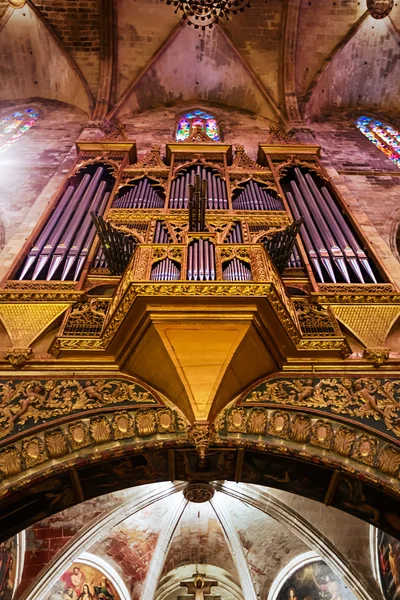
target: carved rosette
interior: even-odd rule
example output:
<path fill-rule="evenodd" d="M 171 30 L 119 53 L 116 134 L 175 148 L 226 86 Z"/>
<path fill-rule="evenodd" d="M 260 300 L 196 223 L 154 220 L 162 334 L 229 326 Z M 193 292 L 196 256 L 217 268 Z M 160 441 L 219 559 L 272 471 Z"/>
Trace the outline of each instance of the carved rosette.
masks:
<path fill-rule="evenodd" d="M 207 483 L 203 483 L 191 482 L 184 488 L 183 494 L 186 500 L 190 502 L 197 503 L 202 503 L 210 501 L 214 495 L 215 491 L 211 484 Z"/>
<path fill-rule="evenodd" d="M 367 0 L 367 8 L 371 16 L 375 19 L 382 19 L 388 16 L 393 8 L 394 4 L 394 0 Z"/>

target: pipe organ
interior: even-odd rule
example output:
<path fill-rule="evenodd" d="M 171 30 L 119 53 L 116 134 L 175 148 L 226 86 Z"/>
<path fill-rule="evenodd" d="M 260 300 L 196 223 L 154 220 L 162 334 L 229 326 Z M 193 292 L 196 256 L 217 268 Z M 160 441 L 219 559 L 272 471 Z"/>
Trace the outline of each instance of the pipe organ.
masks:
<path fill-rule="evenodd" d="M 297 219 L 303 217 L 304 223 L 301 229 L 301 237 L 318 281 L 322 283 L 376 283 L 379 276 L 375 271 L 372 261 L 368 257 L 343 213 L 339 208 L 327 185 L 314 172 L 294 166 L 284 179 L 283 186 L 292 214 Z"/>
<path fill-rule="evenodd" d="M 189 184 L 195 186 L 195 177 L 198 176 L 202 180 L 207 181 L 207 208 L 210 210 L 224 210 L 228 209 L 228 196 L 226 184 L 218 171 L 209 167 L 198 164 L 190 167 L 181 169 L 171 183 L 171 189 L 169 203 L 169 208 L 181 209 L 188 208 L 188 204 L 189 198 L 188 194 Z"/>
<path fill-rule="evenodd" d="M 278 210 L 283 210 L 284 208 L 282 202 L 273 191 L 263 186 L 258 182 L 251 179 L 242 186 L 241 186 L 235 190 L 232 204 L 234 209 L 239 210 L 263 211 Z"/>
<path fill-rule="evenodd" d="M 72 176 L 67 183 L 64 191 L 32 245 L 17 275 L 18 280 L 78 280 L 95 237 L 95 228 L 90 213 L 103 214 L 109 200 L 114 181 L 108 172 L 106 167 L 99 164 L 95 164 L 82 169 Z"/>
<path fill-rule="evenodd" d="M 144 177 L 127 189 L 125 188 L 119 192 L 113 203 L 113 207 L 118 208 L 139 209 L 164 208 L 164 196 L 161 189 L 158 187 L 146 177 Z"/>
<path fill-rule="evenodd" d="M 271 253 L 270 238 L 285 240 L 282 233 L 294 219 L 302 223 L 297 240 L 278 270 L 289 281 L 291 289 L 298 284 L 311 290 L 322 284 L 379 284 L 384 280 L 375 260 L 346 214 L 321 167 L 314 147 L 292 146 L 286 148 L 260 145 L 258 162 L 253 161 L 240 148 L 232 160 L 230 146 L 209 142 L 198 151 L 196 144 L 174 144 L 167 146 L 166 162 L 158 149 L 154 149 L 140 161 L 131 160 L 135 152 L 93 152 L 81 144 L 77 167 L 70 176 L 53 208 L 34 236 L 25 256 L 14 273 L 16 280 L 79 281 L 84 285 L 82 277 L 97 278 L 100 286 L 102 277 L 121 277 L 126 269 L 138 269 L 139 259 L 135 255 L 147 256 L 148 264 L 131 277 L 156 282 L 184 280 L 194 282 L 234 281 L 241 282 L 258 281 L 262 276 L 257 252 Z M 91 214 L 97 223 L 102 245 L 97 237 Z M 196 210 L 201 226 L 193 225 Z M 124 248 L 125 258 L 118 256 L 119 248 Z M 196 192 L 200 196 L 199 209 L 196 208 Z"/>

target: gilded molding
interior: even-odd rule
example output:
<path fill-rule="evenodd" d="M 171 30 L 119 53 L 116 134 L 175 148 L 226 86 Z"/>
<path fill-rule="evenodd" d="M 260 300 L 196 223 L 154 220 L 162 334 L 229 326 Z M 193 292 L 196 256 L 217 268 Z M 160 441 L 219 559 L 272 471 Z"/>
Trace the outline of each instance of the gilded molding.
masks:
<path fill-rule="evenodd" d="M 392 284 L 358 284 L 354 283 L 350 284 L 324 284 L 318 283 L 319 294 L 332 294 L 336 295 L 359 294 L 363 295 L 370 294 L 389 294 L 395 291 Z"/>
<path fill-rule="evenodd" d="M 204 459 L 211 443 L 217 439 L 218 435 L 214 425 L 213 425 L 208 422 L 199 422 L 194 423 L 187 431 L 187 436 L 190 443 L 193 444 L 198 452 L 201 459 Z"/>
<path fill-rule="evenodd" d="M 0 395 L 2 399 L 0 407 L 0 440 L 19 433 L 34 425 L 43 425 L 55 419 L 87 411 L 93 411 L 101 409 L 107 406 L 111 407 L 160 405 L 159 400 L 148 390 L 141 385 L 120 379 L 72 380 L 24 380 L 0 381 Z"/>
<path fill-rule="evenodd" d="M 276 438 L 293 442 L 306 446 L 308 453 L 315 447 L 347 459 L 351 459 L 363 464 L 392 477 L 400 478 L 400 450 L 379 438 L 379 435 L 367 434 L 360 429 L 357 423 L 350 427 L 342 425 L 331 418 L 321 418 L 314 415 L 291 410 L 260 407 L 242 407 L 234 406 L 225 410 L 216 421 L 216 425 L 218 433 L 218 444 L 224 443 L 231 434 L 235 433 L 239 445 L 241 440 L 245 441 L 248 436 L 256 437 L 260 442 L 259 446 L 269 442 L 268 438 Z"/>
<path fill-rule="evenodd" d="M 155 407 L 151 409 L 127 410 L 99 414 L 89 417 L 85 417 L 68 424 L 63 423 L 34 435 L 26 437 L 12 445 L 0 450 L 0 479 L 6 480 L 19 474 L 26 470 L 55 459 L 64 459 L 78 450 L 90 447 L 96 450 L 105 444 L 123 439 L 130 439 L 139 447 L 143 448 L 143 441 L 147 438 L 153 439 L 153 443 L 158 440 L 158 444 L 162 446 L 163 436 L 168 440 L 183 436 L 179 417 L 176 412 L 166 408 Z"/>
<path fill-rule="evenodd" d="M 297 345 L 297 349 L 303 351 L 326 351 L 330 350 L 339 351 L 344 359 L 351 355 L 352 351 L 346 339 L 320 339 L 304 338 L 306 339 L 301 339 Z"/>
<path fill-rule="evenodd" d="M 177 224 L 187 225 L 187 210 L 183 209 L 168 209 L 165 211 L 162 209 L 136 209 L 112 208 L 107 215 L 107 221 L 113 224 L 122 223 L 127 225 L 131 223 L 142 222 L 148 222 L 162 218 L 163 221 L 170 222 Z M 290 223 L 290 219 L 288 215 L 285 211 L 270 211 L 266 212 L 258 211 L 235 211 L 234 215 L 230 214 L 225 211 L 214 210 L 206 215 L 207 224 L 218 226 L 222 224 L 227 224 L 233 221 L 242 219 L 249 224 L 263 224 L 267 227 L 284 227 Z"/>
<path fill-rule="evenodd" d="M 381 294 L 380 292 L 374 293 L 368 293 L 367 291 L 364 293 L 358 293 L 344 294 L 340 293 L 327 295 L 323 294 L 318 294 L 312 297 L 314 300 L 323 305 L 345 305 L 349 304 L 364 305 L 377 305 L 395 304 L 400 305 L 400 295 L 396 293 L 387 293 Z"/>
<path fill-rule="evenodd" d="M 390 349 L 376 349 L 366 348 L 363 354 L 364 358 L 372 361 L 373 365 L 377 368 L 381 366 L 389 359 L 390 353 Z"/>
<path fill-rule="evenodd" d="M 259 284 L 255 283 L 192 283 L 145 283 L 141 284 L 131 283 L 120 303 L 111 316 L 102 338 L 105 345 L 112 339 L 132 305 L 137 296 L 171 296 L 182 297 L 186 296 L 193 297 L 199 296 L 206 297 L 242 296 L 251 297 L 266 297 L 270 303 L 275 313 L 294 343 L 298 343 L 300 339 L 296 315 L 293 305 L 287 296 L 282 282 L 277 274 L 271 268 L 271 273 L 267 273 L 272 283 Z"/>
<path fill-rule="evenodd" d="M 353 421 L 355 426 L 364 425 L 370 429 L 374 429 L 395 438 L 400 438 L 400 380 L 392 379 L 377 379 L 365 377 L 356 379 L 350 378 L 312 378 L 306 379 L 278 378 L 269 380 L 260 384 L 245 394 L 237 405 L 242 406 L 276 405 L 302 407 L 333 415 L 341 415 Z"/>

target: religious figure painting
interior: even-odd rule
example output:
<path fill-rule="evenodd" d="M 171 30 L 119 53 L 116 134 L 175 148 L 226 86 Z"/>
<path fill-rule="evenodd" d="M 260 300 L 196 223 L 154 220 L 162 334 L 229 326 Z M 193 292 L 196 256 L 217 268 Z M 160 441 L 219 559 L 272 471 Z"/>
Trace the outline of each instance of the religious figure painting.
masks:
<path fill-rule="evenodd" d="M 0 544 L 0 600 L 10 600 L 13 596 L 16 576 L 17 554 L 17 536 L 14 537 Z"/>
<path fill-rule="evenodd" d="M 400 541 L 393 537 L 379 530 L 378 535 L 378 550 L 379 570 L 382 588 L 384 595 L 387 600 L 397 600 L 400 596 Z"/>
<path fill-rule="evenodd" d="M 324 561 L 319 560 L 301 567 L 286 579 L 277 596 L 277 600 L 357 600 L 353 594 L 341 580 Z"/>
<path fill-rule="evenodd" d="M 82 563 L 74 562 L 53 587 L 46 600 L 121 600 L 120 596 L 114 586 L 104 574 L 97 568 Z"/>

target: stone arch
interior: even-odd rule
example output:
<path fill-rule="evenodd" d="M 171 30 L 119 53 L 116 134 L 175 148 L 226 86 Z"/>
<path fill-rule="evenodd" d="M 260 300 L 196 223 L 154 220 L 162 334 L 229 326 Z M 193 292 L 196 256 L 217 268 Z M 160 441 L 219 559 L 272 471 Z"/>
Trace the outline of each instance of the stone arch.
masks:
<path fill-rule="evenodd" d="M 304 380 L 286 377 L 259 382 L 224 410 L 210 426 L 190 426 L 185 418 L 145 384 L 129 379 L 15 381 L 13 386 L 8 383 L 9 403 L 2 408 L 3 436 L 0 447 L 0 473 L 2 480 L 0 529 L 6 539 L 31 523 L 83 501 L 109 492 L 145 483 L 180 480 L 226 480 L 263 485 L 288 491 L 328 504 L 357 516 L 395 536 L 400 536 L 400 526 L 398 522 L 400 457 L 396 428 L 378 412 L 376 418 L 360 417 L 367 408 L 373 416 L 387 398 L 382 396 L 389 380 L 327 378 Z M 391 381 L 393 402 L 397 402 L 398 382 Z M 196 448 L 207 453 L 205 463 L 200 463 Z M 367 405 L 368 393 L 376 407 Z M 392 415 L 396 421 L 397 404 Z"/>

